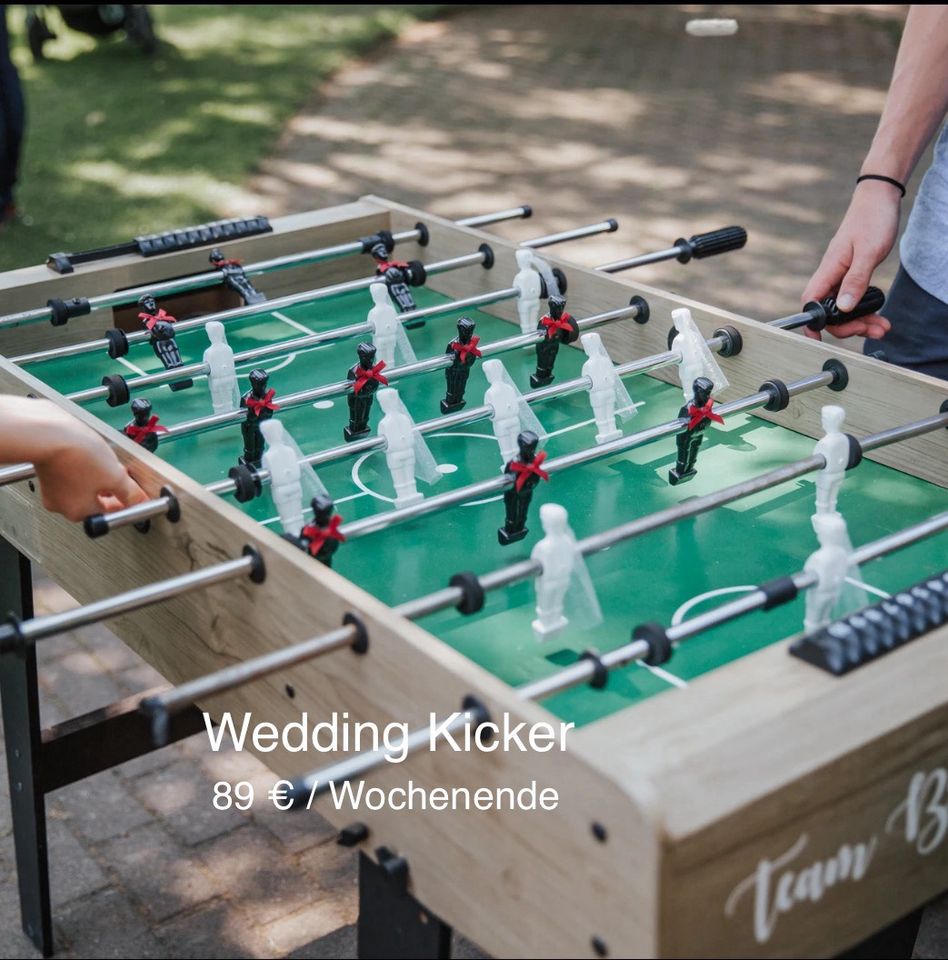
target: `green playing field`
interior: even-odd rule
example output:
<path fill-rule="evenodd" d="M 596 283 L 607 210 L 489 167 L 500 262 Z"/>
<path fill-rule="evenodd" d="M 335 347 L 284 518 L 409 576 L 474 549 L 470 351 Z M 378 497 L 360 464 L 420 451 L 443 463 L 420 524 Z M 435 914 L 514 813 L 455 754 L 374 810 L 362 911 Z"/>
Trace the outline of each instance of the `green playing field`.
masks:
<path fill-rule="evenodd" d="M 536 679 L 574 661 L 584 648 L 612 649 L 627 642 L 632 628 L 643 621 L 677 622 L 768 579 L 799 570 L 816 545 L 811 526 L 814 481 L 807 477 L 615 547 L 587 560 L 604 614 L 603 623 L 587 632 L 573 628 L 552 642 L 540 645 L 532 635 L 533 586 L 526 582 L 490 594 L 484 611 L 468 619 L 452 610 L 424 619 L 424 627 L 513 686 Z M 539 537 L 538 507 L 546 501 L 564 504 L 577 537 L 583 537 L 811 454 L 814 441 L 749 415 L 735 415 L 707 432 L 694 481 L 672 488 L 665 479 L 675 459 L 674 437 L 558 473 L 536 489 L 527 539 L 503 548 L 495 535 L 504 518 L 498 494 L 343 543 L 335 557 L 335 569 L 391 605 L 445 586 L 453 573 L 466 569 L 480 574 L 525 558 Z M 606 689 L 577 688 L 545 701 L 553 712 L 580 725 L 671 687 L 684 687 L 694 677 L 801 629 L 803 601 L 749 616 L 686 641 L 662 670 L 634 664 L 611 673 Z M 946 508 L 945 490 L 867 460 L 847 477 L 839 503 L 857 546 L 898 530 Z M 227 324 L 229 343 L 237 351 L 364 320 L 371 302 L 367 290 Z M 427 436 L 443 477 L 422 492 L 442 492 L 497 475 L 502 461 L 488 421 Z M 347 522 L 392 509 L 393 492 L 382 452 L 375 451 L 324 465 L 318 472 Z M 355 357 L 356 340 L 349 339 L 266 360 L 278 396 L 342 379 Z M 242 451 L 240 426 L 233 425 L 159 444 L 158 454 L 203 483 L 222 479 Z M 148 344 L 139 344 L 119 363 L 102 354 L 37 364 L 29 370 L 64 393 L 97 385 L 104 373 L 138 374 L 162 369 Z M 877 561 L 861 572 L 870 596 L 905 587 L 946 566 L 944 534 Z M 546 446 L 550 458 L 595 444 L 587 394 L 578 392 L 533 406 L 549 436 Z M 280 412 L 279 416 L 306 454 L 341 444 L 348 413 L 344 395 Z M 645 376 L 626 381 L 638 412 L 625 426 L 626 433 L 675 418 L 682 401 L 681 390 Z M 192 389 L 173 394 L 166 385 L 145 392 L 165 426 L 211 413 L 206 380 L 199 378 Z M 442 370 L 393 383 L 417 422 L 437 417 L 446 382 Z M 446 314 L 409 333 L 418 359 L 442 353 L 454 333 L 455 314 Z M 482 312 L 472 312 L 483 345 L 515 334 L 512 325 Z M 535 356 L 532 348 L 501 355 L 516 383 L 526 391 Z M 242 508 L 279 534 L 276 511 L 267 492 Z M 201 329 L 178 335 L 184 362 L 199 361 L 208 341 Z M 555 368 L 558 382 L 578 376 L 584 354 L 564 347 Z M 130 418 L 128 408 L 112 409 L 101 400 L 88 406 L 106 422 L 120 429 Z M 480 406 L 487 384 L 478 364 L 468 383 L 468 406 Z M 446 300 L 428 289 L 415 290 L 420 307 Z M 825 391 L 825 402 L 846 405 L 846 395 Z M 575 316 L 585 317 L 581 304 L 570 304 Z M 242 376 L 259 364 L 246 363 L 238 371 Z"/>

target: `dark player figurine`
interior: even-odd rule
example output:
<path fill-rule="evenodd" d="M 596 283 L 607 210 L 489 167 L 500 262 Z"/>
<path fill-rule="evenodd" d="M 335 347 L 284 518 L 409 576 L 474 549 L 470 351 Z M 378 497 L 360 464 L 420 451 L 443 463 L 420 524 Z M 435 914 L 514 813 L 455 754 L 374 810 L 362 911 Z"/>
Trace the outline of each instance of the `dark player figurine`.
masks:
<path fill-rule="evenodd" d="M 144 398 L 137 398 L 130 403 L 133 419 L 123 429 L 123 433 L 150 452 L 155 452 L 158 445 L 158 434 L 167 432 L 166 428 L 158 424 L 159 419 L 157 415 L 152 415 L 152 405 L 150 401 Z"/>
<path fill-rule="evenodd" d="M 474 336 L 475 324 L 470 318 L 462 317 L 457 322 L 458 336 L 449 343 L 445 352 L 452 356 L 452 363 L 445 371 L 447 389 L 445 398 L 441 400 L 440 409 L 445 414 L 462 409 L 466 402 L 464 397 L 469 376 L 477 360 L 482 355 L 478 347 L 480 337 Z"/>
<path fill-rule="evenodd" d="M 318 561 L 329 567 L 332 567 L 332 558 L 341 543 L 345 542 L 346 538 L 338 529 L 343 519 L 334 512 L 334 502 L 329 496 L 317 496 L 312 499 L 311 504 L 314 514 L 313 522 L 303 527 L 298 538 L 287 534 L 288 539 L 307 552 Z"/>
<path fill-rule="evenodd" d="M 578 325 L 571 315 L 565 311 L 566 300 L 563 296 L 550 296 L 548 301 L 549 313 L 540 318 L 537 329 L 545 335 L 536 345 L 537 365 L 535 373 L 529 377 L 531 385 L 535 389 L 550 384 L 553 380 L 553 370 L 560 345 L 574 343 L 578 338 L 580 333 Z"/>
<path fill-rule="evenodd" d="M 525 524 L 533 493 L 540 480 L 549 480 L 549 474 L 541 468 L 546 456 L 545 452 L 536 453 L 539 442 L 538 435 L 530 431 L 524 431 L 518 435 L 519 456 L 506 463 L 504 474 L 515 481 L 504 491 L 504 501 L 506 517 L 504 526 L 498 529 L 498 540 L 501 545 L 507 545 L 521 540 L 529 533 Z"/>
<path fill-rule="evenodd" d="M 389 260 L 389 252 L 384 243 L 380 241 L 371 248 L 370 252 L 376 263 L 376 273 L 386 284 L 393 300 L 402 312 L 413 311 L 418 308 L 409 286 L 422 282 L 414 275 L 413 265 L 406 262 Z M 413 327 L 424 325 L 422 321 L 409 325 Z"/>
<path fill-rule="evenodd" d="M 264 442 L 260 428 L 261 421 L 270 419 L 279 407 L 273 400 L 276 391 L 272 388 L 268 389 L 269 373 L 262 369 L 254 369 L 249 373 L 250 390 L 241 395 L 240 408 L 246 410 L 245 420 L 241 425 L 244 444 L 244 451 L 238 462 L 253 469 L 259 468 L 264 446 Z"/>
<path fill-rule="evenodd" d="M 352 384 L 352 389 L 347 398 L 350 416 L 349 424 L 344 428 L 344 438 L 348 442 L 369 434 L 368 420 L 374 401 L 374 397 L 380 385 L 387 385 L 388 381 L 381 372 L 385 366 L 384 360 L 375 364 L 376 348 L 372 343 L 363 342 L 358 345 L 357 350 L 359 361 L 348 370 L 347 378 Z"/>
<path fill-rule="evenodd" d="M 138 316 L 150 334 L 150 343 L 154 352 L 166 369 L 173 369 L 184 366 L 176 340 L 174 324 L 177 319 L 158 306 L 154 297 L 146 294 L 139 299 L 139 305 L 142 309 Z M 194 386 L 191 378 L 171 383 L 170 390 L 177 391 Z"/>
<path fill-rule="evenodd" d="M 673 485 L 689 480 L 696 475 L 695 462 L 704 437 L 703 433 L 712 421 L 723 424 L 723 417 L 711 410 L 715 401 L 710 397 L 714 386 L 710 379 L 703 377 L 693 380 L 693 401 L 680 407 L 679 418 L 688 418 L 688 425 L 676 438 L 678 455 L 676 465 L 668 474 L 669 483 Z"/>
<path fill-rule="evenodd" d="M 248 305 L 261 303 L 267 299 L 266 295 L 257 290 L 246 275 L 240 260 L 225 258 L 221 250 L 214 248 L 209 255 L 209 261 L 214 268 L 221 271 L 223 275 L 223 283 L 242 298 L 243 302 Z"/>

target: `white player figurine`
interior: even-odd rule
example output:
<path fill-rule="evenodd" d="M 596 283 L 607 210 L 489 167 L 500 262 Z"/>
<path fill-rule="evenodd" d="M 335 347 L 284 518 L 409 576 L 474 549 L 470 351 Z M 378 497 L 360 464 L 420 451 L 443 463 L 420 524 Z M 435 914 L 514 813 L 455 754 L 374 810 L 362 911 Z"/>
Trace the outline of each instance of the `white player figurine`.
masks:
<path fill-rule="evenodd" d="M 227 342 L 223 324 L 218 321 L 210 321 L 204 326 L 210 341 L 210 345 L 203 354 L 203 360 L 208 369 L 208 382 L 213 410 L 215 414 L 237 410 L 240 403 L 240 393 L 238 385 L 234 357 L 234 352 Z"/>
<path fill-rule="evenodd" d="M 520 248 L 515 253 L 520 271 L 514 276 L 513 285 L 518 291 L 517 308 L 521 332 L 525 334 L 536 331 L 539 319 L 540 299 L 542 288 L 542 279 L 535 266 L 536 258 L 530 249 Z"/>
<path fill-rule="evenodd" d="M 278 513 L 284 532 L 298 535 L 303 525 L 304 503 L 309 504 L 315 495 L 327 495 L 326 489 L 311 466 L 301 463 L 303 455 L 298 446 L 279 420 L 272 418 L 260 422 L 260 431 L 266 443 L 266 448 L 261 458 L 261 467 L 269 473 L 271 496 Z"/>
<path fill-rule="evenodd" d="M 378 436 L 385 441 L 384 451 L 388 468 L 391 474 L 396 496 L 394 503 L 396 508 L 409 506 L 422 500 L 424 496 L 417 490 L 416 478 L 431 484 L 442 478 L 434 458 L 396 390 L 386 388 L 379 390 L 376 396 L 384 414 L 378 425 Z"/>
<path fill-rule="evenodd" d="M 816 475 L 816 515 L 836 513 L 838 495 L 845 476 L 850 454 L 850 448 L 848 439 L 841 429 L 845 419 L 845 409 L 836 405 L 824 405 L 821 412 L 822 424 L 826 434 L 814 446 L 814 454 L 821 454 L 827 463 Z"/>
<path fill-rule="evenodd" d="M 507 463 L 516 458 L 519 452 L 517 437 L 522 431 L 530 431 L 536 434 L 542 442 L 546 437 L 546 433 L 540 422 L 513 381 L 501 360 L 488 358 L 481 366 L 489 385 L 484 395 L 484 405 L 490 406 L 493 431 L 499 445 L 503 470 Z"/>
<path fill-rule="evenodd" d="M 375 305 L 368 313 L 367 322 L 372 326 L 372 341 L 376 348 L 377 359 L 384 361 L 387 367 L 415 362 L 416 357 L 398 313 L 392 302 L 387 285 L 381 282 L 371 284 L 369 290 Z"/>
<path fill-rule="evenodd" d="M 831 622 L 835 615 L 841 615 L 865 604 L 865 594 L 856 584 L 860 584 L 858 567 L 853 563 L 853 552 L 845 520 L 837 513 L 817 514 L 811 518 L 820 546 L 805 562 L 804 571 L 815 573 L 818 582 L 806 590 L 804 630 L 809 633 Z M 851 588 L 847 583 L 848 579 L 856 582 Z"/>
<path fill-rule="evenodd" d="M 599 334 L 593 331 L 582 335 L 580 339 L 588 358 L 582 367 L 582 375 L 589 383 L 589 396 L 597 427 L 596 442 L 600 444 L 622 437 L 622 430 L 616 426 L 617 414 L 623 421 L 635 416 L 636 408 L 628 392 L 616 370 Z"/>
<path fill-rule="evenodd" d="M 705 377 L 713 382 L 715 394 L 725 390 L 729 383 L 687 307 L 671 311 L 673 322 L 677 332 L 670 349 L 679 355 L 679 376 L 685 400 L 690 401 L 693 397 L 693 381 L 699 377 Z"/>
<path fill-rule="evenodd" d="M 536 619 L 531 623 L 537 641 L 548 640 L 562 632 L 571 620 L 567 616 L 567 610 L 575 626 L 587 629 L 602 621 L 602 614 L 592 582 L 570 526 L 566 509 L 558 504 L 548 503 L 541 506 L 539 513 L 544 536 L 533 548 L 530 558 L 543 566 L 536 578 Z"/>

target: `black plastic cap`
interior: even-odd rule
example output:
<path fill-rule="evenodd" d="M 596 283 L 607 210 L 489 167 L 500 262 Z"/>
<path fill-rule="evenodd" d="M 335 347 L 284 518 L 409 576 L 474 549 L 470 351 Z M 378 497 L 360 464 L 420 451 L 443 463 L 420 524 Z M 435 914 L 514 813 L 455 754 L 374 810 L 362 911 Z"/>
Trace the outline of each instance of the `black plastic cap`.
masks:
<path fill-rule="evenodd" d="M 92 310 L 88 299 L 79 297 L 65 301 L 58 298 L 48 299 L 47 304 L 51 312 L 50 321 L 52 326 L 64 326 L 71 318 L 89 314 Z"/>
<path fill-rule="evenodd" d="M 60 274 L 70 274 L 74 272 L 74 268 L 68 253 L 62 252 L 49 254 L 46 259 L 46 265 L 51 269 Z"/>
<path fill-rule="evenodd" d="M 608 232 L 616 232 L 619 226 L 618 221 L 614 218 L 609 218 L 605 221 L 609 226 Z"/>
<path fill-rule="evenodd" d="M 484 259 L 482 265 L 485 269 L 491 269 L 495 263 L 495 255 L 491 246 L 487 243 L 483 243 L 477 249 L 484 255 Z"/>
<path fill-rule="evenodd" d="M 264 582 L 266 578 L 266 569 L 262 556 L 256 548 L 249 544 L 244 546 L 242 551 L 242 555 L 251 557 L 252 561 L 249 576 L 252 583 L 259 584 Z"/>
<path fill-rule="evenodd" d="M 602 661 L 600 654 L 596 651 L 591 649 L 583 652 L 579 659 L 583 661 L 589 661 L 593 667 L 593 672 L 589 682 L 589 686 L 594 689 L 602 689 L 606 684 L 608 680 L 608 669 Z"/>
<path fill-rule="evenodd" d="M 743 339 L 739 330 L 731 325 L 726 325 L 714 331 L 714 336 L 719 338 L 724 342 L 719 351 L 720 356 L 728 358 L 736 356 L 742 352 L 743 346 Z"/>
<path fill-rule="evenodd" d="M 234 497 L 240 503 L 248 502 L 260 494 L 261 487 L 254 471 L 242 463 L 228 471 L 228 476 L 235 484 Z"/>
<path fill-rule="evenodd" d="M 849 456 L 845 470 L 853 469 L 861 463 L 863 458 L 863 450 L 860 441 L 854 436 L 850 434 L 846 434 L 849 444 Z"/>
<path fill-rule="evenodd" d="M 789 391 L 785 383 L 781 380 L 775 378 L 765 382 L 760 386 L 759 391 L 768 393 L 770 398 L 763 409 L 773 412 L 784 410 L 789 405 L 790 397 Z"/>
<path fill-rule="evenodd" d="M 939 409 L 939 413 L 948 413 L 948 399 L 946 399 L 941 405 Z M 948 429 L 948 426 L 945 427 Z"/>
<path fill-rule="evenodd" d="M 343 618 L 343 624 L 354 626 L 356 633 L 355 639 L 350 645 L 350 649 L 355 653 L 361 655 L 367 653 L 369 646 L 369 636 L 368 631 L 362 619 L 352 612 L 347 612 Z"/>
<path fill-rule="evenodd" d="M 533 210 L 532 206 L 528 204 L 524 204 L 521 208 L 523 211 L 521 219 L 527 219 L 531 218 L 533 214 Z"/>
<path fill-rule="evenodd" d="M 368 826 L 361 822 L 356 822 L 341 829 L 337 837 L 337 844 L 341 846 L 349 848 L 354 847 L 368 838 L 370 832 Z"/>
<path fill-rule="evenodd" d="M 425 247 L 430 243 L 430 234 L 428 228 L 424 223 L 419 221 L 414 225 L 419 234 L 417 241 L 418 245 Z"/>
<path fill-rule="evenodd" d="M 111 359 L 117 359 L 128 354 L 129 350 L 129 345 L 127 336 L 124 331 L 119 328 L 111 328 L 106 331 L 105 338 L 108 342 L 107 352 Z"/>
<path fill-rule="evenodd" d="M 410 282 L 412 286 L 419 286 L 424 285 L 427 279 L 427 272 L 423 262 L 416 260 L 411 260 L 408 265 L 410 276 Z"/>
<path fill-rule="evenodd" d="M 108 395 L 106 399 L 107 404 L 111 407 L 116 407 L 121 406 L 129 402 L 130 395 L 127 383 L 123 376 L 115 374 L 103 376 L 101 383 L 108 389 Z"/>
<path fill-rule="evenodd" d="M 836 359 L 830 359 L 825 362 L 822 369 L 833 373 L 834 377 L 833 381 L 828 385 L 830 390 L 837 392 L 845 391 L 849 383 L 849 377 L 848 370 L 842 362 Z"/>
<path fill-rule="evenodd" d="M 457 610 L 465 615 L 471 615 L 480 611 L 484 606 L 486 594 L 478 577 L 473 572 L 466 571 L 455 574 L 450 578 L 449 586 L 461 588 L 462 598 L 456 606 Z"/>
<path fill-rule="evenodd" d="M 649 645 L 649 654 L 642 660 L 647 666 L 660 666 L 669 660 L 672 654 L 672 644 L 663 625 L 656 622 L 648 622 L 635 627 L 632 636 L 634 640 L 643 640 Z"/>
<path fill-rule="evenodd" d="M 168 521 L 172 523 L 176 523 L 180 520 L 181 514 L 180 504 L 175 494 L 169 487 L 166 486 L 161 488 L 160 495 L 168 500 L 168 505 L 165 516 Z"/>
<path fill-rule="evenodd" d="M 649 321 L 650 317 L 650 307 L 647 301 L 641 296 L 635 295 L 629 300 L 629 305 L 637 308 L 637 312 L 633 319 L 637 323 L 643 325 Z"/>
<path fill-rule="evenodd" d="M 139 711 L 150 720 L 152 741 L 156 747 L 162 747 L 168 745 L 169 735 L 169 714 L 159 697 L 153 696 L 142 699 L 139 704 Z"/>
<path fill-rule="evenodd" d="M 680 237 L 673 242 L 673 247 L 678 248 L 680 252 L 676 258 L 679 263 L 686 264 L 692 259 L 693 253 L 690 242 L 686 238 Z"/>
<path fill-rule="evenodd" d="M 95 514 L 86 517 L 83 522 L 84 531 L 89 538 L 94 539 L 104 536 L 109 532 L 109 525 L 105 514 Z"/>
<path fill-rule="evenodd" d="M 490 713 L 484 702 L 474 695 L 468 694 L 462 699 L 462 709 L 475 715 L 477 726 L 475 736 L 479 743 L 484 744 L 492 738 L 494 731 L 485 725 L 490 722 Z"/>

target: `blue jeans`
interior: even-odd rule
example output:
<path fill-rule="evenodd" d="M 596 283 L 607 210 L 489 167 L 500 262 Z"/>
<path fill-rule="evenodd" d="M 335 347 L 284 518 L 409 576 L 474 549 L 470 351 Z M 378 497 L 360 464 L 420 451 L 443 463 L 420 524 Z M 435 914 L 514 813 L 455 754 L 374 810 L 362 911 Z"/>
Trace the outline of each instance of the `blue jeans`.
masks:
<path fill-rule="evenodd" d="M 882 349 L 887 361 L 936 377 L 948 380 L 948 306 L 918 286 L 901 265 L 890 289 L 882 313 L 892 323 L 892 328 L 882 339 L 865 341 L 864 352 L 868 353 Z"/>
<path fill-rule="evenodd" d="M 13 203 L 13 191 L 17 178 L 25 115 L 24 100 L 18 74 L 10 57 L 9 42 L 6 19 L 6 5 L 0 5 L 0 217 L 3 213 L 3 208 Z"/>

